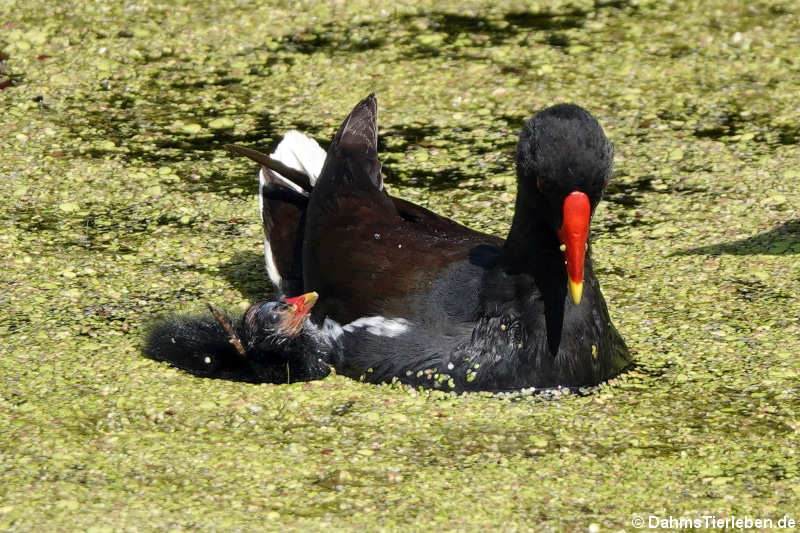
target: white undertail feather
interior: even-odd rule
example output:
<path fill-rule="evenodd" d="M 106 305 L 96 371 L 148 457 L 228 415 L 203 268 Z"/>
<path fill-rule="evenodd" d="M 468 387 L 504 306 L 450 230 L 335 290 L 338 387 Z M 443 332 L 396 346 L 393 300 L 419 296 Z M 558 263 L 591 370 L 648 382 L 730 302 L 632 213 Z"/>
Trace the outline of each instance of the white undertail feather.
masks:
<path fill-rule="evenodd" d="M 260 185 L 266 182 L 267 172 L 272 182 L 276 181 L 288 188 L 296 192 L 304 195 L 306 194 L 302 188 L 298 185 L 274 171 L 265 167 L 261 166 L 258 173 L 259 183 Z"/>
<path fill-rule="evenodd" d="M 314 185 L 321 171 L 326 157 L 326 153 L 315 140 L 294 129 L 286 133 L 270 157 L 284 164 L 309 176 L 310 184 Z M 263 189 L 267 180 L 267 172 L 272 182 L 277 181 L 282 185 L 303 195 L 303 188 L 276 172 L 262 166 L 259 170 L 259 213 L 263 216 Z M 265 262 L 268 277 L 280 292 L 282 277 L 278 269 L 271 248 L 268 236 L 265 234 L 264 249 Z M 279 223 L 275 219 L 273 223 Z"/>
<path fill-rule="evenodd" d="M 314 185 L 321 172 L 326 157 L 326 153 L 315 140 L 296 130 L 292 130 L 286 133 L 270 157 L 292 168 L 308 175 L 312 186 Z"/>

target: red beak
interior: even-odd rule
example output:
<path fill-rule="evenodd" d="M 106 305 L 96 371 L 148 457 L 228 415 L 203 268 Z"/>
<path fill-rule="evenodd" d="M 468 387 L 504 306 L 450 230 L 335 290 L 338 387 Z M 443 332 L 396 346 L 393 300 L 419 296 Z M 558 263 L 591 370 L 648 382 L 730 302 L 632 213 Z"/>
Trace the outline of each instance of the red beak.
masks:
<path fill-rule="evenodd" d="M 282 301 L 291 307 L 285 312 L 279 328 L 280 333 L 288 338 L 292 338 L 298 334 L 307 318 L 310 311 L 318 299 L 318 293 L 314 292 L 310 292 L 297 297 L 285 298 Z"/>
<path fill-rule="evenodd" d="M 295 307 L 294 313 L 304 317 L 312 308 L 318 299 L 318 293 L 314 292 L 310 292 L 296 297 L 288 298 L 284 298 L 283 301 Z"/>
<path fill-rule="evenodd" d="M 562 225 L 557 234 L 565 254 L 566 266 L 570 294 L 575 305 L 580 304 L 582 293 L 585 256 L 587 245 L 591 212 L 591 205 L 588 197 L 584 192 L 574 191 L 567 195 L 563 203 L 563 214 Z"/>

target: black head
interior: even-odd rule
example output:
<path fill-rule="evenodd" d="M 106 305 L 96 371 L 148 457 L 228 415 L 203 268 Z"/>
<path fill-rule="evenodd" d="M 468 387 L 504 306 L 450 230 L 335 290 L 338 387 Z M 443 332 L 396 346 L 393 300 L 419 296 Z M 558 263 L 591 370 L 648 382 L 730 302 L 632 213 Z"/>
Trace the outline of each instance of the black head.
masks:
<path fill-rule="evenodd" d="M 258 302 L 250 307 L 243 317 L 240 326 L 240 335 L 247 352 L 243 356 L 251 373 L 257 380 L 275 383 L 305 381 L 323 378 L 331 371 L 327 361 L 328 352 L 331 346 L 320 341 L 318 328 L 311 324 L 308 314 L 318 298 L 316 291 L 296 297 L 273 301 Z"/>
<path fill-rule="evenodd" d="M 261 301 L 254 304 L 245 312 L 242 322 L 242 340 L 246 349 L 250 349 L 264 343 L 274 347 L 290 342 L 300 334 L 308 319 L 310 310 L 316 302 L 318 297 L 316 291 L 292 298 L 286 298 L 276 301 Z"/>
<path fill-rule="evenodd" d="M 610 178 L 613 156 L 612 146 L 598 123 L 587 111 L 573 104 L 559 104 L 540 112 L 526 123 L 520 135 L 516 155 L 518 182 L 518 196 L 512 233 L 517 232 L 514 242 L 516 246 L 527 237 L 519 234 L 533 227 L 540 231 L 541 223 L 532 224 L 533 220 L 544 222 L 544 234 L 530 235 L 546 246 L 559 247 L 564 254 L 570 290 L 574 304 L 579 304 L 581 300 L 585 254 L 588 244 L 589 225 L 591 216 L 599 202 Z"/>
<path fill-rule="evenodd" d="M 526 122 L 520 135 L 516 155 L 519 194 L 534 202 L 536 208 L 546 210 L 546 219 L 556 231 L 561 225 L 563 200 L 573 191 L 581 191 L 588 196 L 592 211 L 597 207 L 611 174 L 613 155 L 613 148 L 596 119 L 584 109 L 574 104 L 558 104 L 540 112 Z"/>

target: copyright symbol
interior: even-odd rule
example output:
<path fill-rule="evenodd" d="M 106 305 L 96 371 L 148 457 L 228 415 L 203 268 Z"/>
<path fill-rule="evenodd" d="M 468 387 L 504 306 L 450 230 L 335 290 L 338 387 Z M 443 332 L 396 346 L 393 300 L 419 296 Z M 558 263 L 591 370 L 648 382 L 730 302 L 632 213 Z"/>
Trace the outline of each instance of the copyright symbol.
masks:
<path fill-rule="evenodd" d="M 632 522 L 633 527 L 639 529 L 643 528 L 645 526 L 645 522 L 644 518 L 640 516 L 634 515 L 631 522 Z"/>

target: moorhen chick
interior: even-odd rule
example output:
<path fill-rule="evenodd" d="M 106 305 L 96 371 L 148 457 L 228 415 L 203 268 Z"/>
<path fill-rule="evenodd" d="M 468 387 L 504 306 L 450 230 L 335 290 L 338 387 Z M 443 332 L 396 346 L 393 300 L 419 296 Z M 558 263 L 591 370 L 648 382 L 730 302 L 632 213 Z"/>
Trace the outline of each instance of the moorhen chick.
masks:
<path fill-rule="evenodd" d="M 526 122 L 519 139 L 516 156 L 518 185 L 514 219 L 506 240 L 480 233 L 414 204 L 390 196 L 384 187 L 377 152 L 377 101 L 372 94 L 355 107 L 334 136 L 320 170 L 321 150 L 306 138 L 296 149 L 280 145 L 274 159 L 243 147 L 229 147 L 262 164 L 259 174 L 261 216 L 265 234 L 265 255 L 269 277 L 284 294 L 312 290 L 322 294 L 313 314 L 314 321 L 331 320 L 342 325 L 339 350 L 330 358 L 338 373 L 376 383 L 397 380 L 414 385 L 454 390 L 500 390 L 593 385 L 610 378 L 630 364 L 629 350 L 612 324 L 592 266 L 589 223 L 612 173 L 612 147 L 597 121 L 584 109 L 568 103 L 547 108 Z M 281 151 L 309 164 L 277 163 Z"/>
<path fill-rule="evenodd" d="M 261 301 L 251 305 L 240 319 L 233 319 L 210 306 L 211 314 L 204 316 L 172 316 L 162 319 L 151 326 L 143 352 L 150 358 L 166 362 L 199 376 L 232 379 L 255 382 L 284 383 L 321 379 L 330 373 L 328 362 L 333 351 L 342 351 L 336 341 L 339 329 L 329 321 L 319 328 L 308 319 L 310 310 L 317 300 L 317 294 L 313 292 L 296 297 L 273 301 Z M 337 333 L 332 335 L 327 332 L 333 326 Z"/>

